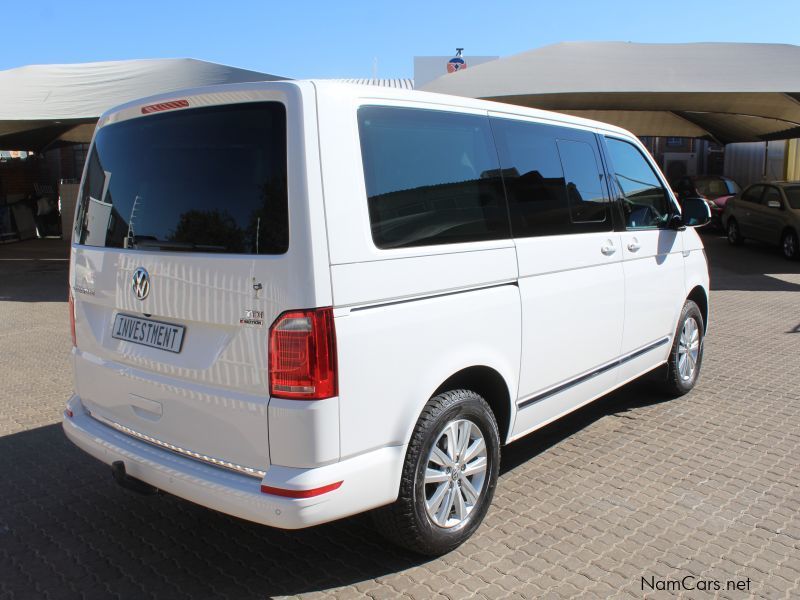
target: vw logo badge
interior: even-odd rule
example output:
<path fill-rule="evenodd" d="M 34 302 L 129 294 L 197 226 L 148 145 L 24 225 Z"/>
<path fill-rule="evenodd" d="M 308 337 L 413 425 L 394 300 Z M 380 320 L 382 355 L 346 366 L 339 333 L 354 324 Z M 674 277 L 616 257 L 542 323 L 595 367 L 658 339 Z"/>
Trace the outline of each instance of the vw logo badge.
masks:
<path fill-rule="evenodd" d="M 138 267 L 133 273 L 131 285 L 133 293 L 139 300 L 143 300 L 148 296 L 150 289 L 150 278 L 146 269 L 142 267 Z"/>

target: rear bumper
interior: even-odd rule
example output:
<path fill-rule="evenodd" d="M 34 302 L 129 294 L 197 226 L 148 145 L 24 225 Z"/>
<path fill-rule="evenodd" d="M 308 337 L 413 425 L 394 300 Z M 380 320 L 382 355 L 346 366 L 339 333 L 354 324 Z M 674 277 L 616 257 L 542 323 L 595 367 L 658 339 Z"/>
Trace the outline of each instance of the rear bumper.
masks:
<path fill-rule="evenodd" d="M 135 439 L 99 422 L 86 412 L 77 396 L 72 396 L 67 405 L 73 416 L 64 418 L 63 427 L 68 438 L 85 452 L 109 465 L 118 460 L 124 462 L 127 474 L 171 494 L 224 513 L 262 524 L 285 529 L 298 529 L 331 521 L 393 502 L 397 497 L 406 446 L 386 447 L 321 467 L 307 469 L 270 466 L 263 480 L 199 462 Z M 337 489 L 311 498 L 286 498 L 261 492 L 261 485 L 282 489 L 301 490 L 320 488 L 339 481 L 343 482 Z"/>

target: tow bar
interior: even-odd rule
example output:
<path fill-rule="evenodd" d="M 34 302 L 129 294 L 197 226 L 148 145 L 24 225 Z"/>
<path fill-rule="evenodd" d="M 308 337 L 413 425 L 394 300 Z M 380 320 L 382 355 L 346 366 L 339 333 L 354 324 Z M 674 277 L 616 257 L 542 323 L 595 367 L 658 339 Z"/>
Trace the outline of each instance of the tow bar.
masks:
<path fill-rule="evenodd" d="M 111 466 L 112 475 L 115 481 L 122 487 L 131 491 L 144 495 L 153 495 L 159 493 L 159 489 L 131 476 L 126 473 L 126 468 L 123 461 L 114 461 Z"/>

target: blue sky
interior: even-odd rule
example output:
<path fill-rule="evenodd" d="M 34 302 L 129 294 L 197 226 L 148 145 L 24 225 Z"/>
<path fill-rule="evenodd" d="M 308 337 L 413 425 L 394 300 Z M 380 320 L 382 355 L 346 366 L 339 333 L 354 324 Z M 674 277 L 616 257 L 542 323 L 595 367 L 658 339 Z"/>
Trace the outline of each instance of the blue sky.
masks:
<path fill-rule="evenodd" d="M 732 41 L 800 44 L 796 1 L 672 0 L 662 2 L 597 0 L 513 1 L 494 0 L 454 2 L 402 0 L 392 2 L 341 0 L 315 2 L 299 0 L 185 2 L 170 0 L 95 1 L 5 0 L 2 9 L 3 34 L 0 70 L 30 64 L 79 62 L 137 58 L 192 57 L 290 77 L 371 77 L 375 58 L 379 77 L 412 77 L 414 55 L 446 55 L 463 45 L 466 55 L 507 55 L 561 41 L 605 40 L 651 42 Z"/>

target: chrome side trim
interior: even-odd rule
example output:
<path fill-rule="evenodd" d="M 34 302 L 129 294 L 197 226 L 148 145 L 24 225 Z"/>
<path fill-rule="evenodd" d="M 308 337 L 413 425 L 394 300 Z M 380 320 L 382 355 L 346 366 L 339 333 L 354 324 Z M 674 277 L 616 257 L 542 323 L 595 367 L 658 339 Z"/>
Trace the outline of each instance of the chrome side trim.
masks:
<path fill-rule="evenodd" d="M 223 468 L 255 478 L 262 479 L 266 476 L 266 472 L 261 470 L 236 464 L 179 447 L 144 434 L 106 418 L 93 414 L 89 414 L 92 418 L 124 434 L 157 447 L 167 450 L 186 457 L 218 467 Z"/>
<path fill-rule="evenodd" d="M 506 281 L 474 287 L 468 287 L 449 291 L 427 294 L 385 302 L 374 304 L 352 307 L 350 312 L 354 312 L 395 305 L 436 298 L 444 297 L 471 292 L 478 291 L 510 285 L 518 286 L 517 280 Z"/>
<path fill-rule="evenodd" d="M 668 336 L 663 338 L 644 347 L 621 357 L 611 362 L 598 367 L 590 371 L 547 390 L 526 399 L 518 402 L 517 409 L 524 409 L 540 401 L 550 397 L 589 380 L 611 369 L 619 366 L 667 343 L 671 340 Z"/>

